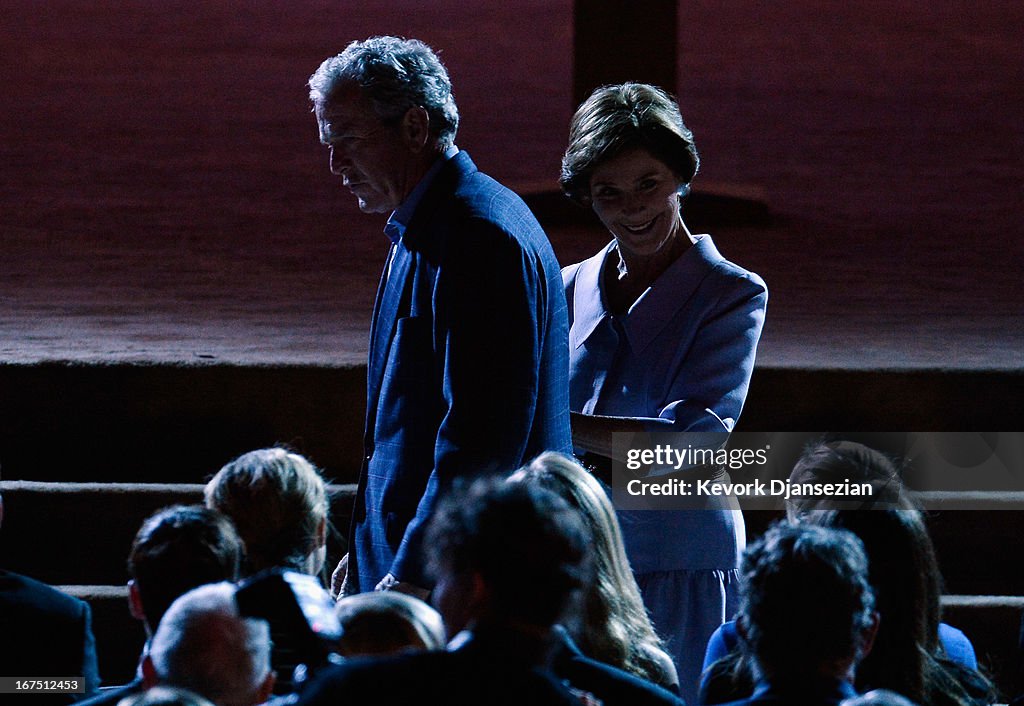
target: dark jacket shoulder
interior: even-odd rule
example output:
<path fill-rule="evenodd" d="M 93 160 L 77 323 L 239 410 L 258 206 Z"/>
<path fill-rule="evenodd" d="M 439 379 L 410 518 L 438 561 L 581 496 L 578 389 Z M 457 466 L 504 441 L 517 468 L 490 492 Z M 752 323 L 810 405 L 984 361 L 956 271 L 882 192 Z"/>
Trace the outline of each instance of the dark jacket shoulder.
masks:
<path fill-rule="evenodd" d="M 484 703 L 500 706 L 579 706 L 579 702 L 569 689 L 547 670 L 536 668 L 519 668 L 493 660 L 483 660 L 469 651 L 458 650 L 447 652 L 422 652 L 381 659 L 356 659 L 326 670 L 301 693 L 297 703 L 303 706 L 333 705 L 343 701 L 347 703 L 372 703 L 376 706 L 403 705 L 413 703 L 429 706 L 477 706 Z"/>
<path fill-rule="evenodd" d="M 91 625 L 91 611 L 88 603 L 34 579 L 14 573 L 0 570 L 0 639 L 5 645 L 0 663 L 10 675 L 78 677 L 84 678 L 85 694 L 91 694 L 99 685 L 96 650 Z M 55 695 L 44 702 L 55 703 L 64 700 L 62 696 Z"/>
<path fill-rule="evenodd" d="M 565 633 L 562 633 L 563 644 L 556 655 L 553 665 L 554 672 L 560 677 L 565 679 L 574 687 L 593 694 L 607 706 L 613 706 L 635 704 L 639 706 L 683 706 L 685 702 L 681 697 L 654 684 L 618 668 L 585 656 Z"/>

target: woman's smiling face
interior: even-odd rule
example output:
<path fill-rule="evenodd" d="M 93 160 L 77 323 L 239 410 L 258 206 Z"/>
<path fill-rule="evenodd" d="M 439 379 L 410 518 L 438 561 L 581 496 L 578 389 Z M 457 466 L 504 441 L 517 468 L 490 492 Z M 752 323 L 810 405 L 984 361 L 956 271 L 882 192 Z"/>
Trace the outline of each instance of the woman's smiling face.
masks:
<path fill-rule="evenodd" d="M 621 248 L 640 257 L 656 254 L 682 230 L 682 222 L 679 213 L 679 179 L 668 166 L 644 148 L 631 148 L 613 157 L 596 167 L 590 177 L 590 195 L 593 209 L 602 222 L 615 238 Z"/>

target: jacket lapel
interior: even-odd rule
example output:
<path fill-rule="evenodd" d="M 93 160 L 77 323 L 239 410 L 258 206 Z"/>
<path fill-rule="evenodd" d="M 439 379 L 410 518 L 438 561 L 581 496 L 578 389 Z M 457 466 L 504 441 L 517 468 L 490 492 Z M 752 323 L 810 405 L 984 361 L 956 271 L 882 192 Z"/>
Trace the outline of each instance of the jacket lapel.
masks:
<path fill-rule="evenodd" d="M 393 247 L 393 254 L 390 261 L 390 271 L 387 263 L 379 286 L 370 338 L 370 356 L 368 361 L 367 412 L 367 434 L 372 434 L 374 428 L 378 402 L 390 347 L 397 321 L 401 313 L 401 304 L 407 288 L 406 284 L 413 256 L 406 248 L 400 245 Z"/>

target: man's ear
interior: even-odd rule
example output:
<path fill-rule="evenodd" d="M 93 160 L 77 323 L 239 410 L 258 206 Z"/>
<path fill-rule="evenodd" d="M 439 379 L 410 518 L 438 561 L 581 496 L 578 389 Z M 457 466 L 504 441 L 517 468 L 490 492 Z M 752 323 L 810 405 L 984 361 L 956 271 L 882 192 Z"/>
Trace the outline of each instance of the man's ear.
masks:
<path fill-rule="evenodd" d="M 147 690 L 159 684 L 159 678 L 151 658 L 148 654 L 144 656 L 141 667 L 143 686 Z"/>
<path fill-rule="evenodd" d="M 127 583 L 128 593 L 128 599 L 130 614 L 136 619 L 145 622 L 146 618 L 144 612 L 138 586 L 135 580 L 131 579 Z"/>
<path fill-rule="evenodd" d="M 489 587 L 481 575 L 477 571 L 472 571 L 467 578 L 467 604 L 473 616 L 478 619 L 489 615 L 492 605 L 492 593 Z"/>
<path fill-rule="evenodd" d="M 862 661 L 870 652 L 873 647 L 879 628 L 881 619 L 880 614 L 875 610 L 871 615 L 871 622 L 861 633 L 858 651 L 857 662 Z"/>
<path fill-rule="evenodd" d="M 262 704 L 268 700 L 271 697 L 276 680 L 276 671 L 270 670 L 256 693 L 257 700 L 253 702 L 257 704 Z"/>
<path fill-rule="evenodd" d="M 321 519 L 318 525 L 316 535 L 317 539 L 316 544 L 317 548 L 324 546 L 326 544 L 327 526 L 327 520 L 326 517 Z"/>
<path fill-rule="evenodd" d="M 430 141 L 430 119 L 426 109 L 420 106 L 413 106 L 407 110 L 401 121 L 400 130 L 402 138 L 408 148 L 415 153 L 419 153 L 425 149 Z"/>

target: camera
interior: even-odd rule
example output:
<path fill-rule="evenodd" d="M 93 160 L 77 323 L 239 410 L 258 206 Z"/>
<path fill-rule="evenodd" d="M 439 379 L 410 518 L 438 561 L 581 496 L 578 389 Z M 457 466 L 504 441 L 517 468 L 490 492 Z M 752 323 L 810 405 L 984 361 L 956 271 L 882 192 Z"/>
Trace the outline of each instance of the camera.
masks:
<path fill-rule="evenodd" d="M 322 667 L 337 661 L 335 650 L 342 633 L 341 625 L 335 613 L 333 600 L 315 577 L 286 569 L 271 569 L 258 573 L 239 584 L 235 596 L 240 614 L 246 617 L 259 618 L 268 621 L 273 644 L 272 660 L 281 688 L 296 687 Z"/>

